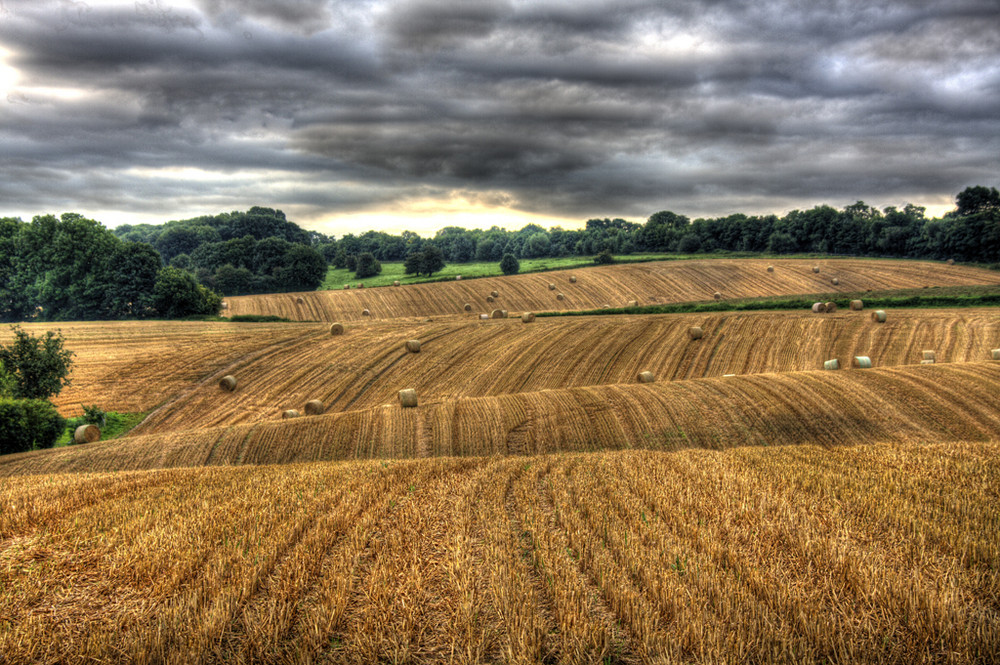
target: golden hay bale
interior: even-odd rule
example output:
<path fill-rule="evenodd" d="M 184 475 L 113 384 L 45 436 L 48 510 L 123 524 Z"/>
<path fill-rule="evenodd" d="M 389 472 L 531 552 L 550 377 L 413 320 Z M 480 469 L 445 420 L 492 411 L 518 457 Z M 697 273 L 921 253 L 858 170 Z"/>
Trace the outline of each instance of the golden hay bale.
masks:
<path fill-rule="evenodd" d="M 556 290 L 556 285 L 552 283 L 549 283 L 548 285 L 548 289 L 551 290 Z"/>
<path fill-rule="evenodd" d="M 688 331 L 689 336 L 691 340 L 697 340 L 702 338 L 704 333 L 702 327 L 690 327 Z"/>
<path fill-rule="evenodd" d="M 991 354 L 992 360 L 1000 360 L 1000 349 L 993 349 L 992 351 L 991 349 Z"/>
<path fill-rule="evenodd" d="M 505 318 L 504 311 L 500 309 L 493 309 L 490 315 L 490 319 L 498 319 Z"/>
<path fill-rule="evenodd" d="M 292 409 L 289 409 L 282 412 L 282 418 L 285 419 L 300 417 L 301 414 L 296 410 Z"/>
<path fill-rule="evenodd" d="M 325 410 L 325 406 L 321 400 L 310 400 L 305 404 L 304 409 L 306 415 L 321 415 Z"/>
<path fill-rule="evenodd" d="M 720 300 L 722 299 L 722 295 L 721 292 L 715 292 L 713 295 L 714 299 L 716 300 Z"/>
<path fill-rule="evenodd" d="M 362 316 L 370 316 L 370 310 L 366 309 L 363 309 L 362 314 Z"/>
<path fill-rule="evenodd" d="M 343 288 L 345 289 L 343 290 L 350 290 L 351 287 L 350 284 L 345 284 Z"/>
<path fill-rule="evenodd" d="M 231 392 L 235 390 L 237 386 L 237 381 L 235 377 L 231 375 L 226 375 L 219 380 L 219 387 L 223 390 Z"/>
<path fill-rule="evenodd" d="M 524 312 L 521 316 L 521 321 L 524 323 L 530 323 L 535 321 L 535 314 L 532 312 Z"/>
<path fill-rule="evenodd" d="M 502 312 L 502 318 L 508 318 L 508 310 L 501 310 Z"/>
<path fill-rule="evenodd" d="M 839 278 L 834 277 L 831 281 L 834 286 L 838 286 L 839 284 Z"/>
<path fill-rule="evenodd" d="M 872 368 L 872 363 L 870 357 L 866 356 L 855 356 L 851 365 L 856 368 Z"/>
<path fill-rule="evenodd" d="M 85 424 L 76 428 L 73 439 L 75 444 L 91 443 L 99 440 L 101 435 L 100 429 L 95 424 Z"/>
<path fill-rule="evenodd" d="M 494 290 L 495 291 L 491 291 L 491 296 L 494 298 L 500 297 L 498 291 Z"/>
<path fill-rule="evenodd" d="M 824 305 L 827 313 L 832 313 L 837 311 L 837 306 L 835 302 L 830 301 L 825 303 Z"/>
<path fill-rule="evenodd" d="M 226 310 L 230 309 L 229 308 L 229 306 L 228 302 L 224 301 L 221 304 L 221 309 Z"/>
<path fill-rule="evenodd" d="M 395 287 L 399 287 L 401 284 L 399 280 L 395 280 L 393 283 L 394 288 Z"/>
<path fill-rule="evenodd" d="M 877 310 L 871 313 L 871 320 L 880 323 L 884 323 L 887 319 L 887 313 L 883 310 Z"/>
<path fill-rule="evenodd" d="M 628 307 L 637 307 L 639 303 L 638 302 L 637 300 L 630 300 L 628 303 Z"/>
<path fill-rule="evenodd" d="M 408 340 L 405 345 L 407 350 L 412 353 L 419 353 L 421 350 L 421 344 L 419 340 Z"/>
<path fill-rule="evenodd" d="M 948 265 L 954 265 L 955 262 L 954 259 L 948 259 L 947 262 Z"/>
<path fill-rule="evenodd" d="M 494 301 L 494 297 L 491 295 L 486 297 L 486 301 L 489 303 L 495 302 Z"/>
<path fill-rule="evenodd" d="M 815 302 L 810 310 L 814 313 L 826 313 L 826 307 L 824 303 L 820 302 Z"/>
<path fill-rule="evenodd" d="M 564 300 L 564 296 L 562 293 L 558 293 L 556 296 L 557 300 L 561 301 Z"/>
<path fill-rule="evenodd" d="M 735 374 L 722 374 L 723 378 L 733 377 L 738 376 Z"/>
<path fill-rule="evenodd" d="M 418 406 L 417 392 L 413 389 L 405 389 L 399 391 L 398 395 L 401 406 L 405 408 L 410 408 Z"/>
<path fill-rule="evenodd" d="M 773 273 L 774 271 L 774 266 L 769 265 L 768 267 L 767 265 L 767 272 L 769 273 Z"/>
<path fill-rule="evenodd" d="M 455 280 L 457 281 L 461 281 L 462 279 L 462 275 L 460 274 L 458 275 L 456 275 Z"/>
<path fill-rule="evenodd" d="M 850 300 L 850 309 L 854 311 L 861 311 L 863 308 L 863 300 Z"/>
<path fill-rule="evenodd" d="M 929 364 L 935 364 L 935 360 L 931 359 L 925 359 L 920 361 L 920 364 L 924 365 Z"/>
<path fill-rule="evenodd" d="M 305 302 L 303 297 L 300 296 L 296 298 L 296 303 L 301 305 L 302 304 Z"/>
<path fill-rule="evenodd" d="M 820 273 L 820 267 L 818 266 L 813 266 L 812 271 L 812 272 L 816 274 Z"/>
<path fill-rule="evenodd" d="M 487 320 L 491 317 L 488 314 L 482 313 L 479 316 L 480 320 Z"/>
<path fill-rule="evenodd" d="M 577 280 L 576 276 L 570 276 L 569 278 L 569 282 L 572 283 L 576 283 L 577 281 Z"/>
<path fill-rule="evenodd" d="M 649 371 L 643 371 L 638 374 L 638 381 L 641 383 L 651 383 L 655 382 L 655 377 L 653 373 Z"/>
<path fill-rule="evenodd" d="M 936 355 L 935 351 L 931 350 L 922 350 L 922 359 L 925 360 L 936 361 Z"/>
<path fill-rule="evenodd" d="M 608 304 L 603 304 L 601 307 L 601 309 L 610 309 L 610 305 Z"/>
<path fill-rule="evenodd" d="M 824 370 L 839 370 L 840 368 L 839 359 L 832 359 L 824 362 L 823 366 Z"/>
<path fill-rule="evenodd" d="M 358 283 L 360 284 L 357 284 L 356 288 L 361 289 L 365 288 L 363 283 Z"/>
<path fill-rule="evenodd" d="M 465 303 L 463 307 L 464 311 L 469 312 L 472 310 L 472 305 L 469 303 Z"/>
<path fill-rule="evenodd" d="M 344 325 L 340 323 L 333 323 L 330 327 L 330 335 L 343 335 L 345 331 Z"/>

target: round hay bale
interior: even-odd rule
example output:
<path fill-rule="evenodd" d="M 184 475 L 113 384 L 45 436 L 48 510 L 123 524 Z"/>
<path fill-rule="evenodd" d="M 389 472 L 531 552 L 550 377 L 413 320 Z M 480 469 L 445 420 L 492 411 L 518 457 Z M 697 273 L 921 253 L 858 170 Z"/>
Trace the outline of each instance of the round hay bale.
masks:
<path fill-rule="evenodd" d="M 920 361 L 920 364 L 924 365 L 929 364 L 935 364 L 935 360 L 931 359 L 925 359 Z"/>
<path fill-rule="evenodd" d="M 488 314 L 482 313 L 479 316 L 480 320 L 487 320 L 491 317 Z"/>
<path fill-rule="evenodd" d="M 837 306 L 835 302 L 830 301 L 825 303 L 824 305 L 827 313 L 832 313 L 837 311 Z"/>
<path fill-rule="evenodd" d="M 702 338 L 704 333 L 702 327 L 690 327 L 688 331 L 689 336 L 691 340 L 697 340 Z"/>
<path fill-rule="evenodd" d="M 99 440 L 101 435 L 100 428 L 93 424 L 86 424 L 78 426 L 75 430 L 73 440 L 75 444 L 91 443 Z"/>
<path fill-rule="evenodd" d="M 491 291 L 491 296 L 494 298 L 500 297 L 498 291 L 494 290 L 495 291 Z"/>
<path fill-rule="evenodd" d="M 722 295 L 721 292 L 715 292 L 713 295 L 714 299 L 716 300 L 720 300 L 722 299 Z"/>
<path fill-rule="evenodd" d="M 231 392 L 235 390 L 237 386 L 237 381 L 235 377 L 231 375 L 226 375 L 219 380 L 219 385 L 220 389 Z"/>
<path fill-rule="evenodd" d="M 863 308 L 863 300 L 850 300 L 850 309 L 854 311 L 861 311 Z"/>
<path fill-rule="evenodd" d="M 610 305 L 608 304 L 603 304 L 601 307 L 601 309 L 610 309 Z"/>
<path fill-rule="evenodd" d="M 406 389 L 399 391 L 398 395 L 401 406 L 405 408 L 410 408 L 418 406 L 417 392 L 413 389 Z"/>
<path fill-rule="evenodd" d="M 296 303 L 300 305 L 305 303 L 304 298 L 303 298 L 300 296 L 296 298 Z"/>
<path fill-rule="evenodd" d="M 331 335 L 343 335 L 345 331 L 344 325 L 338 322 L 338 323 L 332 323 L 329 330 Z"/>
<path fill-rule="evenodd" d="M 840 368 L 839 359 L 832 359 L 824 362 L 823 367 L 824 370 L 839 370 Z"/>
<path fill-rule="evenodd" d="M 575 283 L 577 282 L 577 278 L 574 276 L 570 276 L 569 278 L 569 282 L 571 283 Z"/>
<path fill-rule="evenodd" d="M 469 303 L 465 303 L 463 307 L 464 311 L 469 312 L 472 310 L 472 305 Z"/>
<path fill-rule="evenodd" d="M 350 290 L 351 287 L 350 284 L 345 284 L 343 288 L 345 289 L 343 290 Z"/>
<path fill-rule="evenodd" d="M 455 280 L 457 281 L 461 281 L 462 279 L 462 275 L 460 274 L 458 275 L 456 275 Z"/>
<path fill-rule="evenodd" d="M 866 356 L 855 356 L 851 365 L 856 368 L 872 368 L 872 363 L 870 357 Z"/>
<path fill-rule="evenodd" d="M 925 360 L 936 361 L 936 355 L 935 351 L 931 350 L 922 350 L 922 359 Z"/>
<path fill-rule="evenodd" d="M 530 323 L 535 321 L 535 314 L 532 312 L 524 312 L 521 316 L 521 321 L 524 323 Z"/>
<path fill-rule="evenodd" d="M 505 318 L 503 310 L 499 309 L 493 309 L 490 315 L 490 319 L 498 319 Z"/>
<path fill-rule="evenodd" d="M 368 309 L 363 309 L 362 314 L 362 316 L 370 316 L 370 310 Z"/>
<path fill-rule="evenodd" d="M 358 283 L 360 284 L 357 284 L 356 288 L 361 289 L 365 288 L 363 283 Z"/>
<path fill-rule="evenodd" d="M 395 287 L 399 287 L 401 284 L 399 280 L 395 280 L 393 283 L 394 288 Z"/>
<path fill-rule="evenodd" d="M 486 301 L 489 303 L 493 303 L 494 301 L 494 297 L 491 295 L 486 297 Z"/>
<path fill-rule="evenodd" d="M 639 303 L 638 302 L 637 300 L 630 300 L 628 303 L 628 307 L 637 307 Z"/>
<path fill-rule="evenodd" d="M 992 351 L 991 349 L 991 354 L 992 360 L 1000 360 L 1000 349 L 993 349 Z"/>
<path fill-rule="evenodd" d="M 947 264 L 950 265 L 954 265 L 955 261 L 951 258 L 947 260 Z"/>
<path fill-rule="evenodd" d="M 810 310 L 814 313 L 826 313 L 826 308 L 825 303 L 819 302 L 815 302 Z"/>
<path fill-rule="evenodd" d="M 818 266 L 813 266 L 812 268 L 812 272 L 816 274 L 820 273 L 820 267 Z"/>
<path fill-rule="evenodd" d="M 313 399 L 307 402 L 304 407 L 304 411 L 306 415 L 321 415 L 325 410 L 325 406 L 322 401 Z"/>
<path fill-rule="evenodd" d="M 653 373 L 649 371 L 643 371 L 638 374 L 638 382 L 643 383 L 651 383 L 655 382 L 655 377 Z"/>
<path fill-rule="evenodd" d="M 735 374 L 722 374 L 723 378 L 734 377 L 737 375 Z"/>
<path fill-rule="evenodd" d="M 839 284 L 839 278 L 834 277 L 831 281 L 834 286 L 838 286 Z"/>
<path fill-rule="evenodd" d="M 226 310 L 230 309 L 229 308 L 229 306 L 228 302 L 224 301 L 221 304 L 221 309 Z"/>
<path fill-rule="evenodd" d="M 887 319 L 887 313 L 883 310 L 877 310 L 871 313 L 871 320 L 880 323 L 884 323 Z"/>
<path fill-rule="evenodd" d="M 558 301 L 562 301 L 564 300 L 564 296 L 562 293 L 558 293 L 556 296 L 556 297 Z"/>
<path fill-rule="evenodd" d="M 502 318 L 508 318 L 508 310 L 501 310 L 502 312 Z"/>
<path fill-rule="evenodd" d="M 770 265 L 768 266 L 767 267 L 767 272 L 769 273 L 773 273 L 774 271 L 774 266 Z"/>
<path fill-rule="evenodd" d="M 405 344 L 407 350 L 411 353 L 420 353 L 421 349 L 421 344 L 419 340 L 408 340 Z"/>
<path fill-rule="evenodd" d="M 547 286 L 548 290 L 556 290 L 556 285 L 552 283 L 549 283 Z"/>
<path fill-rule="evenodd" d="M 301 414 L 297 410 L 293 409 L 289 409 L 282 412 L 282 418 L 287 419 L 300 417 Z"/>

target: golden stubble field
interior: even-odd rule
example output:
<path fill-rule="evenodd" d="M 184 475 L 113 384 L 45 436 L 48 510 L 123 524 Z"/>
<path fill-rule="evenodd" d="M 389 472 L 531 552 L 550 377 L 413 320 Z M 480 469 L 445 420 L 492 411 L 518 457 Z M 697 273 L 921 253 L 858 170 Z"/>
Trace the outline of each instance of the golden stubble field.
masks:
<path fill-rule="evenodd" d="M 920 445 L 750 447 L 723 451 L 621 452 L 564 455 L 359 462 L 22 477 L 4 480 L 0 494 L 0 652 L 6 662 L 300 662 L 835 663 L 996 662 L 1000 649 L 1000 443 L 955 443 Z"/>
<path fill-rule="evenodd" d="M 709 259 L 643 263 L 391 287 L 229 297 L 227 314 L 275 314 L 291 320 L 343 321 L 453 315 L 472 317 L 501 308 L 512 312 L 580 310 L 627 306 L 630 301 L 646 304 L 709 300 L 719 291 L 725 299 L 817 293 L 848 293 L 869 290 L 905 289 L 926 287 L 1000 284 L 1000 273 L 983 269 L 929 262 L 861 259 Z M 491 303 L 487 300 L 495 290 L 499 294 Z M 464 312 L 464 304 L 471 305 L 471 312 Z M 774 266 L 774 273 L 766 272 L 769 265 Z M 811 269 L 820 266 L 818 275 Z"/>

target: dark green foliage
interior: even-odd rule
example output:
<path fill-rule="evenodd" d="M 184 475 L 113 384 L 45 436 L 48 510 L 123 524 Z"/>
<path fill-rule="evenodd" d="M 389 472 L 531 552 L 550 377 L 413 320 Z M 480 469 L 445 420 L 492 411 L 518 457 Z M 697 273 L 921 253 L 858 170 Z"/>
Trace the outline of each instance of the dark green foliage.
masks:
<path fill-rule="evenodd" d="M 430 276 L 434 273 L 444 268 L 445 264 L 442 250 L 434 245 L 428 245 L 421 251 L 414 252 L 407 256 L 404 265 L 404 270 L 405 274 L 413 274 Z"/>
<path fill-rule="evenodd" d="M 51 403 L 43 399 L 14 399 L 0 398 L 0 454 L 5 454 L 52 447 L 66 427 L 66 420 L 62 417 Z"/>
<path fill-rule="evenodd" d="M 261 322 L 291 322 L 289 319 L 274 315 L 235 315 L 227 319 L 231 322 L 243 323 L 244 322 L 250 323 Z"/>
<path fill-rule="evenodd" d="M 600 265 L 607 265 L 615 263 L 615 259 L 612 253 L 609 249 L 605 249 L 598 254 L 594 259 L 594 263 Z"/>
<path fill-rule="evenodd" d="M 502 272 L 506 275 L 510 275 L 517 274 L 520 269 L 520 264 L 516 257 L 511 254 L 505 254 L 501 260 L 499 266 Z"/>
<path fill-rule="evenodd" d="M 190 273 L 171 267 L 164 267 L 159 273 L 153 289 L 153 305 L 158 314 L 166 318 L 179 318 L 187 316 L 217 314 L 221 305 L 221 297 L 198 283 Z"/>
<path fill-rule="evenodd" d="M 0 370 L 6 377 L 0 382 L 0 386 L 6 386 L 9 394 L 5 396 L 17 399 L 46 399 L 61 392 L 62 388 L 70 383 L 69 376 L 72 360 L 73 352 L 64 348 L 64 339 L 61 333 L 49 331 L 41 338 L 32 336 L 18 326 L 12 326 L 15 338 L 8 346 L 0 346 Z"/>
<path fill-rule="evenodd" d="M 380 274 L 382 270 L 381 264 L 375 259 L 374 255 L 369 252 L 365 252 L 357 256 L 355 277 L 360 279 L 374 276 Z"/>

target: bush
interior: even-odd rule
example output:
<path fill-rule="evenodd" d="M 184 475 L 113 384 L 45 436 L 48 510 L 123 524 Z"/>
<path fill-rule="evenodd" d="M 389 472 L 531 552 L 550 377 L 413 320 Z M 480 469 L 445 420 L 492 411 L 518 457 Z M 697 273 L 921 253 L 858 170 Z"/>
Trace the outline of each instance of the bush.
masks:
<path fill-rule="evenodd" d="M 366 252 L 361 254 L 357 257 L 355 277 L 359 279 L 376 276 L 381 273 L 382 269 L 380 262 L 376 260 L 373 254 Z"/>
<path fill-rule="evenodd" d="M 519 273 L 520 266 L 519 262 L 514 255 L 509 253 L 503 255 L 499 266 L 502 272 L 506 275 L 511 275 Z"/>
<path fill-rule="evenodd" d="M 52 447 L 66 427 L 66 421 L 47 400 L 37 399 L 16 400 L 12 399 L 0 399 L 0 454 L 5 454 Z"/>
<path fill-rule="evenodd" d="M 702 242 L 700 237 L 692 233 L 688 233 L 678 242 L 678 251 L 683 254 L 687 254 L 696 253 L 702 250 Z"/>
<path fill-rule="evenodd" d="M 16 339 L 8 346 L 0 346 L 0 391 L 0 395 L 21 399 L 44 399 L 57 394 L 70 382 L 68 377 L 72 363 L 73 352 L 63 348 L 64 339 L 61 333 L 48 331 L 44 337 L 36 338 L 17 326 L 11 326 Z"/>
<path fill-rule="evenodd" d="M 615 263 L 615 259 L 610 250 L 609 249 L 605 249 L 597 255 L 594 259 L 594 263 L 600 265 L 607 265 Z"/>
<path fill-rule="evenodd" d="M 199 284 L 191 274 L 174 267 L 167 267 L 160 270 L 154 288 L 154 307 L 160 317 L 167 318 L 180 318 L 193 315 L 206 315 L 217 314 L 221 305 L 221 296 Z"/>

